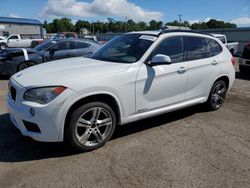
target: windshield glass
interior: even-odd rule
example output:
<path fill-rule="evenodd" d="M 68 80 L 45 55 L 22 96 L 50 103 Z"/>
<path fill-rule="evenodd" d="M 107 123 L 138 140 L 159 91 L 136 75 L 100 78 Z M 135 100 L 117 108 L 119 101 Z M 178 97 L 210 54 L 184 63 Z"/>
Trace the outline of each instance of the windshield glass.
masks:
<path fill-rule="evenodd" d="M 116 37 L 109 42 L 103 47 L 91 56 L 92 59 L 95 59 L 105 61 L 124 63 L 133 63 L 139 60 L 152 44 L 157 38 L 158 37 L 150 35 L 134 34 L 127 34 Z"/>
<path fill-rule="evenodd" d="M 57 43 L 57 41 L 51 40 L 46 42 L 45 42 L 35 47 L 34 49 L 38 51 L 45 50 Z"/>

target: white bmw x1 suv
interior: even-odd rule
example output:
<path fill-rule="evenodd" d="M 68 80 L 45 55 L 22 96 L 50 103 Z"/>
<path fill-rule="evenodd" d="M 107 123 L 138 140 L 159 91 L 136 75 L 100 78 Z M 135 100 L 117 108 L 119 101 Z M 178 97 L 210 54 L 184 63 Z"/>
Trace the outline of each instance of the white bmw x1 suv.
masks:
<path fill-rule="evenodd" d="M 9 82 L 9 91 L 7 102 L 11 120 L 23 135 L 31 137 L 35 140 L 49 142 L 60 142 L 66 140 L 74 147 L 81 151 L 92 150 L 104 145 L 111 137 L 116 126 L 198 104 L 205 103 L 209 109 L 216 110 L 220 108 L 225 98 L 227 92 L 233 84 L 235 77 L 235 73 L 232 56 L 226 47 L 217 39 L 209 35 L 187 31 L 171 31 L 133 32 L 117 37 L 109 42 L 99 50 L 89 59 L 81 57 L 61 60 L 35 66 L 20 72 L 12 76 Z"/>

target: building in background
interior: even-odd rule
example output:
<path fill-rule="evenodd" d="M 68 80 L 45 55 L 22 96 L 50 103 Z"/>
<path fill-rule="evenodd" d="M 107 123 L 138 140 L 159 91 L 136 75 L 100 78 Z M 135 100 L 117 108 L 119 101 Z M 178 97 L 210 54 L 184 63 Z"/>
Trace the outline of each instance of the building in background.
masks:
<path fill-rule="evenodd" d="M 35 19 L 18 18 L 6 17 L 0 17 L 0 36 L 8 36 L 14 34 L 19 34 L 28 38 L 43 38 L 43 26 L 41 22 Z"/>

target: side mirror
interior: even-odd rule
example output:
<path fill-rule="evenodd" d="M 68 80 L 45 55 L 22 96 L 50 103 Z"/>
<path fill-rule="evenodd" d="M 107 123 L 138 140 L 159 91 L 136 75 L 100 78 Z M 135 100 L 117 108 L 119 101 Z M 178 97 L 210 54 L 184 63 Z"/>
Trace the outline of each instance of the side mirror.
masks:
<path fill-rule="evenodd" d="M 160 65 L 167 65 L 171 64 L 171 58 L 169 56 L 161 54 L 158 54 L 154 56 L 150 62 L 149 65 L 153 66 Z"/>

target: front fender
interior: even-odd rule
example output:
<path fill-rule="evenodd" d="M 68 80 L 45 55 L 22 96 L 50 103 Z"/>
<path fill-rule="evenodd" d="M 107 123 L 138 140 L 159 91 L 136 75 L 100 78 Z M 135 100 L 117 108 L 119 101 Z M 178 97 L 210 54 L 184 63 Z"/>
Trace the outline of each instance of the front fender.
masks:
<path fill-rule="evenodd" d="M 77 92 L 73 95 L 66 99 L 66 100 L 59 113 L 57 122 L 60 122 L 60 136 L 59 140 L 63 141 L 64 133 L 64 128 L 67 115 L 71 107 L 77 102 L 87 97 L 100 94 L 105 94 L 109 95 L 114 98 L 118 106 L 121 117 L 125 116 L 124 115 L 124 110 L 122 107 L 121 101 L 118 95 L 114 93 L 109 90 L 105 90 L 101 89 L 101 90 L 90 91 L 90 89 L 89 88 L 87 93 L 85 89 L 85 91 Z"/>

